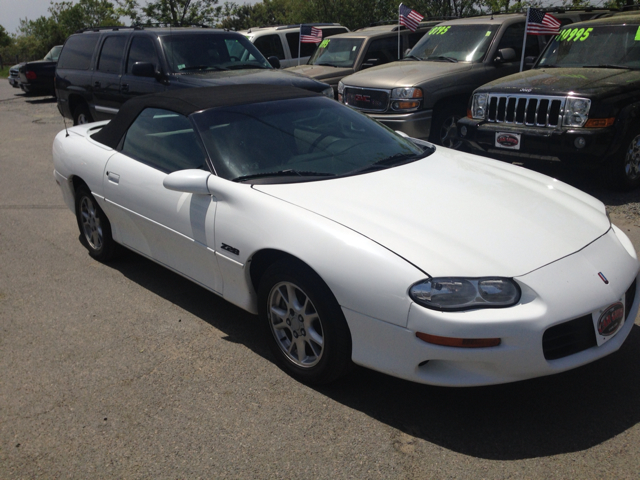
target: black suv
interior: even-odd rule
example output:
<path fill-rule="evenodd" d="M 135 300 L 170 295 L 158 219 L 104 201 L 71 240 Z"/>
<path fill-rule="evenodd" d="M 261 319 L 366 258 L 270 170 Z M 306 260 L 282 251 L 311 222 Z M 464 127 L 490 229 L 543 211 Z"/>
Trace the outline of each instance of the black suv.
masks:
<path fill-rule="evenodd" d="M 291 85 L 333 97 L 333 91 L 330 86 L 301 75 L 274 69 L 278 62 L 275 58 L 267 60 L 244 36 L 234 32 L 204 28 L 164 28 L 114 27 L 112 28 L 89 29 L 70 36 L 65 43 L 57 65 L 55 80 L 58 108 L 63 116 L 70 118 L 77 124 L 113 118 L 122 103 L 134 96 L 174 89 L 231 84 L 262 84 Z"/>
<path fill-rule="evenodd" d="M 601 167 L 611 186 L 622 190 L 640 186 L 640 14 L 615 16 L 569 25 L 561 29 L 543 53 L 532 70 L 505 77 L 482 86 L 475 91 L 470 101 L 468 117 L 458 121 L 458 133 L 472 149 L 496 158 L 513 162 L 549 161 L 566 163 L 578 167 Z"/>

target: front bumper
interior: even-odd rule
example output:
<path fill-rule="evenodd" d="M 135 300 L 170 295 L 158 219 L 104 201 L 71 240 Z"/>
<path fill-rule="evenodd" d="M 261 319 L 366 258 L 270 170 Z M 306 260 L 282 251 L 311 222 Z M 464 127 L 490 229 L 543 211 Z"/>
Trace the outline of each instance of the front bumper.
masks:
<path fill-rule="evenodd" d="M 353 346 L 353 361 L 358 364 L 414 382 L 445 386 L 476 386 L 511 382 L 563 372 L 594 361 L 618 350 L 632 330 L 640 302 L 638 274 L 639 264 L 631 243 L 621 231 L 613 227 L 603 236 L 580 251 L 544 267 L 516 278 L 522 289 L 522 298 L 516 306 L 502 309 L 484 309 L 459 312 L 437 312 L 412 303 L 405 328 L 394 325 L 343 308 L 352 334 Z M 550 328 L 577 319 L 585 319 L 622 299 L 632 299 L 626 307 L 626 319 L 620 330 L 606 342 L 551 360 L 545 359 L 544 334 Z M 448 337 L 469 338 L 501 338 L 501 345 L 489 348 L 462 348 L 433 345 L 416 338 L 416 332 Z M 605 284 L 597 274 L 604 271 L 610 284 Z"/>
<path fill-rule="evenodd" d="M 8 79 L 10 85 L 15 88 L 19 88 L 19 80 L 17 76 L 9 76 Z"/>
<path fill-rule="evenodd" d="M 464 117 L 457 122 L 458 134 L 468 147 L 477 152 L 496 158 L 509 161 L 547 161 L 571 163 L 586 166 L 596 166 L 602 163 L 607 156 L 613 154 L 618 147 L 613 141 L 616 134 L 615 127 L 599 128 L 557 128 L 529 127 L 521 125 L 511 125 L 485 122 Z M 521 134 L 520 146 L 519 150 L 503 148 L 496 144 L 496 133 Z M 578 137 L 582 137 L 585 141 L 584 147 L 580 148 L 576 147 L 575 142 Z"/>
<path fill-rule="evenodd" d="M 382 123 L 393 130 L 398 130 L 403 132 L 411 137 L 425 140 L 429 140 L 433 110 L 421 110 L 415 112 L 403 114 L 393 114 L 371 113 L 367 113 L 368 116 Z"/>

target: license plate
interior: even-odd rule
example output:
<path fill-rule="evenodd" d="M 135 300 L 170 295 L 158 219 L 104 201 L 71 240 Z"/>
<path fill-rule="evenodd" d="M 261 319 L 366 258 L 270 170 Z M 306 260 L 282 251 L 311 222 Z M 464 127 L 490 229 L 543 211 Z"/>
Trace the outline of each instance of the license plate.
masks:
<path fill-rule="evenodd" d="M 519 150 L 521 142 L 521 134 L 502 132 L 497 132 L 495 135 L 495 146 L 499 148 Z"/>
<path fill-rule="evenodd" d="M 625 320 L 624 316 L 625 310 L 624 301 L 624 297 L 617 302 L 605 308 L 592 313 L 592 317 L 594 324 L 595 331 L 598 347 L 615 336 L 620 330 L 624 324 Z"/>

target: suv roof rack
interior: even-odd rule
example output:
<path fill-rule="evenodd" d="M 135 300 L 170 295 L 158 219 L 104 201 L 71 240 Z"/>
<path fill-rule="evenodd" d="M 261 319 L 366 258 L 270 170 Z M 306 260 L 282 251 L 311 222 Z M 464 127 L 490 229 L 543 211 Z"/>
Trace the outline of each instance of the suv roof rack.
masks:
<path fill-rule="evenodd" d="M 143 28 L 138 25 L 134 25 L 130 26 L 109 26 L 89 27 L 77 30 L 75 33 L 96 32 L 104 30 L 108 30 L 117 31 L 123 29 L 131 29 L 138 30 Z"/>
<path fill-rule="evenodd" d="M 179 23 L 175 24 L 158 22 L 155 23 L 136 24 L 136 27 L 145 28 L 145 27 L 149 28 L 174 28 L 189 27 L 210 28 L 214 28 L 208 25 L 196 23 Z"/>

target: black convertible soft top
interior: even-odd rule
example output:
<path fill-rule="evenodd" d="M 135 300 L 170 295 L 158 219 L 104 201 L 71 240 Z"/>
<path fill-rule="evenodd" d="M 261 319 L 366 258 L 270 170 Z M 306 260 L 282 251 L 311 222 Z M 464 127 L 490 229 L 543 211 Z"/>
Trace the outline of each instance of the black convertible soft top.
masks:
<path fill-rule="evenodd" d="M 147 108 L 156 108 L 163 109 L 186 115 L 206 109 L 272 101 L 317 96 L 321 94 L 290 86 L 269 85 L 261 84 L 244 84 L 194 88 L 189 88 L 135 97 L 124 103 L 114 118 L 98 132 L 91 136 L 94 140 L 115 149 L 130 126 L 140 113 Z"/>

